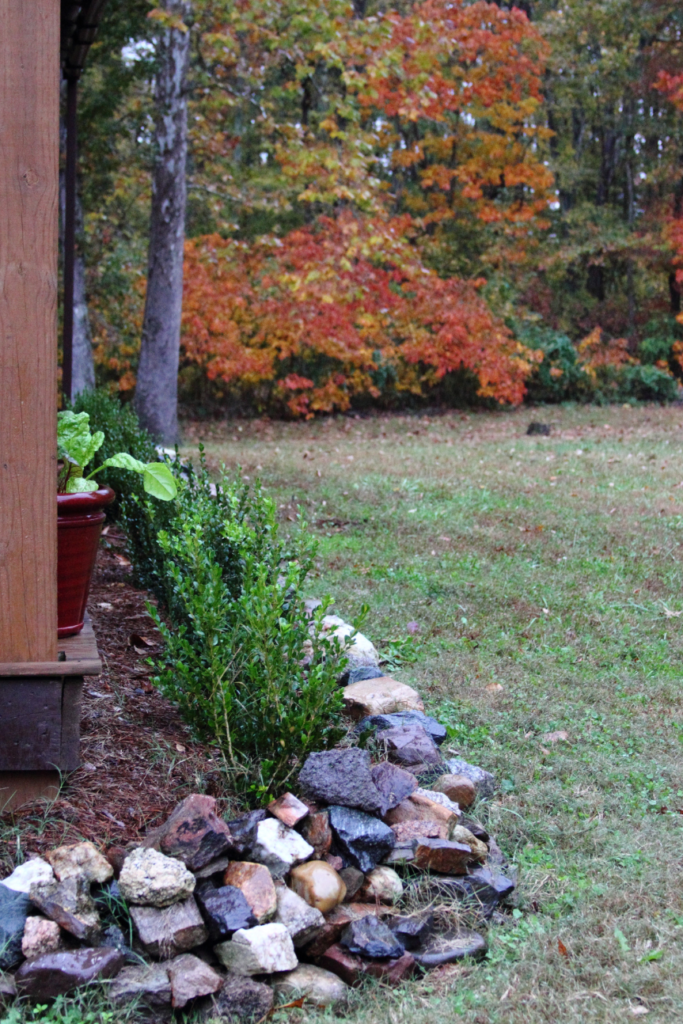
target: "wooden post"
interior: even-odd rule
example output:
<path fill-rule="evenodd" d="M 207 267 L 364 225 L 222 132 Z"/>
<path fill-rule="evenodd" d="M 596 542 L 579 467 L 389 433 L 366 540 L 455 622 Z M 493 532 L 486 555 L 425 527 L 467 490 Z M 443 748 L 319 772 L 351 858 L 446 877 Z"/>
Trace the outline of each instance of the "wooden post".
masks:
<path fill-rule="evenodd" d="M 0 0 L 0 662 L 55 661 L 57 656 L 56 533 L 57 252 L 60 0 Z"/>
<path fill-rule="evenodd" d="M 76 175 L 77 169 L 77 110 L 78 78 L 74 72 L 67 77 L 66 126 L 65 206 L 64 215 L 63 303 L 62 362 L 62 391 L 66 399 L 72 400 L 73 366 L 74 292 L 75 254 Z"/>

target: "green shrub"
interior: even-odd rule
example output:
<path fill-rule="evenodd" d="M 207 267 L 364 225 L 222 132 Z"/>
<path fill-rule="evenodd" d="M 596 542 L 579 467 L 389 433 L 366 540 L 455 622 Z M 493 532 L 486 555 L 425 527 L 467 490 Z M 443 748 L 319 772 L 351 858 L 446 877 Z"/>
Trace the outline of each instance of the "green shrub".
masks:
<path fill-rule="evenodd" d="M 527 383 L 528 400 L 535 402 L 557 402 L 579 398 L 586 388 L 586 375 L 577 360 L 577 352 L 569 337 L 542 324 L 514 322 L 511 326 L 516 336 L 522 343 L 535 350 L 541 350 L 544 355 L 543 361 L 535 366 Z"/>
<path fill-rule="evenodd" d="M 669 373 L 655 366 L 635 364 L 619 367 L 615 375 L 618 401 L 636 400 L 641 401 L 651 401 L 663 403 L 673 401 L 678 397 L 678 383 Z"/>
<path fill-rule="evenodd" d="M 98 452 L 98 464 L 120 452 L 126 452 L 144 463 L 159 461 L 159 454 L 151 438 L 140 426 L 136 415 L 131 405 L 122 405 L 119 399 L 103 389 L 83 392 L 77 396 L 72 407 L 74 412 L 87 412 L 90 418 L 90 427 L 92 432 L 100 430 L 104 433 L 105 440 Z M 143 481 L 135 474 L 119 469 L 107 469 L 98 475 L 98 482 L 113 487 L 118 499 L 108 509 L 109 517 L 115 519 L 120 517 L 123 502 L 132 496 L 144 494 Z"/>
<path fill-rule="evenodd" d="M 301 521 L 291 540 L 280 540 L 275 505 L 257 483 L 253 488 L 224 476 L 214 487 L 202 462 L 197 472 L 176 462 L 176 472 L 183 485 L 170 513 L 137 496 L 124 507 L 124 523 L 131 539 L 131 553 L 138 577 L 155 590 L 167 614 L 152 610 L 166 647 L 157 664 L 157 684 L 177 705 L 198 736 L 219 746 L 234 787 L 256 803 L 282 790 L 307 753 L 334 745 L 341 736 L 342 695 L 337 683 L 347 661 L 340 641 L 322 636 L 321 623 L 326 604 L 309 621 L 304 604 L 304 585 L 313 564 L 315 546 Z"/>

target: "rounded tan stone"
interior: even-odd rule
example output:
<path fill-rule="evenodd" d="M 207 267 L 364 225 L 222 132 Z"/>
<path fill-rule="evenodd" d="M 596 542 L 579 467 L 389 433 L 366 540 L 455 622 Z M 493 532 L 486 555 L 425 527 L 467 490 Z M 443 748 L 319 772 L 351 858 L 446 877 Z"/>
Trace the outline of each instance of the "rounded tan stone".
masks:
<path fill-rule="evenodd" d="M 443 793 L 453 801 L 465 808 L 469 807 L 473 804 L 476 797 L 476 789 L 472 781 L 464 775 L 459 775 L 447 774 L 440 777 L 435 783 L 433 787 L 435 791 Z"/>
<path fill-rule="evenodd" d="M 310 905 L 324 913 L 331 910 L 343 901 L 346 894 L 346 885 L 336 870 L 324 861 L 309 861 L 292 869 L 290 873 L 290 887 Z"/>
<path fill-rule="evenodd" d="M 475 837 L 466 827 L 460 825 L 456 825 L 449 830 L 449 839 L 453 842 L 466 844 L 470 847 L 473 857 L 480 861 L 484 862 L 488 854 L 488 848 L 485 843 Z"/>
<path fill-rule="evenodd" d="M 395 870 L 387 866 L 379 866 L 368 874 L 364 885 L 361 891 L 361 898 L 368 901 L 377 900 L 384 903 L 393 904 L 397 902 L 403 894 L 403 884 L 400 877 Z"/>

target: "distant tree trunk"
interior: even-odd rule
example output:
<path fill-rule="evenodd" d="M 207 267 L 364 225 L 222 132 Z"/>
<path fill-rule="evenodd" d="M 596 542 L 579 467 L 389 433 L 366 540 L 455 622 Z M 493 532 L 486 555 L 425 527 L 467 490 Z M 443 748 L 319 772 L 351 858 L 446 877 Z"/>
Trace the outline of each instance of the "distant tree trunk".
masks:
<path fill-rule="evenodd" d="M 178 440 L 177 402 L 177 385 L 181 319 L 186 196 L 187 108 L 186 82 L 189 60 L 190 36 L 185 27 L 171 27 L 171 19 L 186 24 L 191 12 L 190 0 L 166 0 L 160 6 L 170 20 L 160 30 L 157 47 L 158 67 L 155 88 L 156 123 L 155 128 L 156 159 L 154 167 L 146 298 L 135 402 L 135 408 L 141 423 L 157 440 L 169 446 Z"/>
<path fill-rule="evenodd" d="M 82 244 L 84 228 L 84 219 L 81 199 L 77 191 L 75 224 L 76 232 L 76 250 L 74 260 L 73 338 L 72 347 L 72 380 L 70 397 L 72 401 L 81 392 L 94 389 L 96 382 L 92 346 L 92 339 L 86 295 L 86 275 Z M 60 242 L 63 252 L 64 238 L 65 190 L 65 174 L 62 168 L 59 178 L 60 212 Z M 66 142 L 66 129 L 63 119 L 60 123 L 60 146 L 65 150 Z"/>

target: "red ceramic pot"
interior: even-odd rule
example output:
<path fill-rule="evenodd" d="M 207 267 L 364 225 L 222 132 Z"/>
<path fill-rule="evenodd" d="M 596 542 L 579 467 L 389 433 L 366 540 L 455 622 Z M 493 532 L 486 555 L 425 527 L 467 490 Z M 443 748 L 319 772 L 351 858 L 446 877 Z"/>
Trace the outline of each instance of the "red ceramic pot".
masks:
<path fill-rule="evenodd" d="M 115 492 L 108 485 L 93 492 L 57 495 L 58 515 L 58 638 L 78 634 L 83 627 L 86 607 L 102 526 L 106 517 L 103 509 L 115 499 Z"/>

